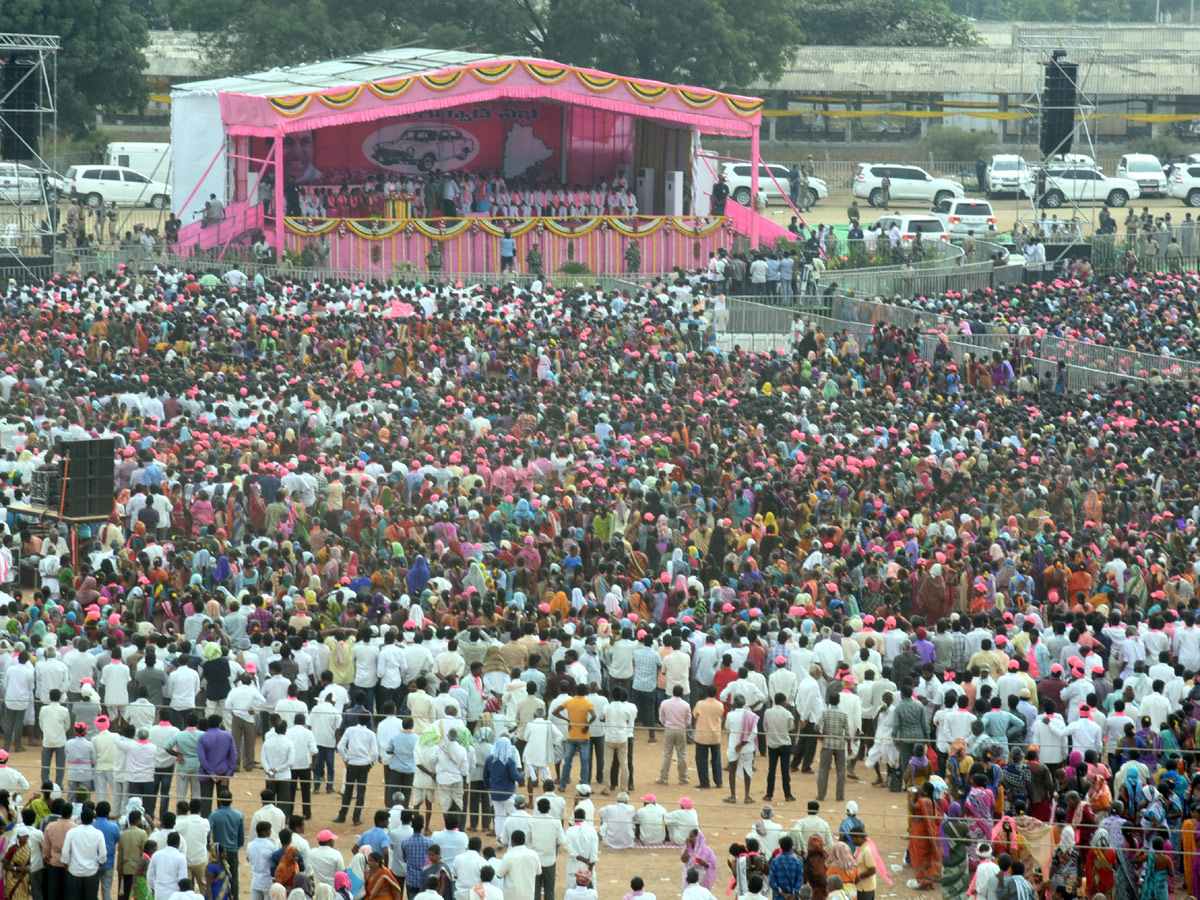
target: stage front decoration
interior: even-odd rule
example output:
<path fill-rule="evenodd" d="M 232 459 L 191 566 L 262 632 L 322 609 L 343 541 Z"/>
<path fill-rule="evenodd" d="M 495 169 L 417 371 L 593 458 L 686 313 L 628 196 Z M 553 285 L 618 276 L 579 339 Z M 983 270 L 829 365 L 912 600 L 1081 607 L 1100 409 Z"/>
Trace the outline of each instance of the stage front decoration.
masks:
<path fill-rule="evenodd" d="M 366 239 L 381 239 L 390 237 L 404 230 L 411 234 L 415 232 L 435 240 L 448 240 L 468 232 L 481 233 L 498 238 L 505 236 L 518 237 L 532 231 L 549 233 L 564 238 L 575 238 L 588 235 L 598 230 L 610 230 L 629 238 L 648 237 L 667 227 L 690 238 L 711 236 L 723 228 L 726 222 L 725 217 L 684 217 L 662 216 L 631 217 L 598 216 L 579 219 L 540 217 L 509 219 L 485 219 L 479 218 L 404 220 L 285 218 L 288 231 L 294 235 L 310 236 L 321 235 L 337 228 L 342 235 L 348 231 Z"/>

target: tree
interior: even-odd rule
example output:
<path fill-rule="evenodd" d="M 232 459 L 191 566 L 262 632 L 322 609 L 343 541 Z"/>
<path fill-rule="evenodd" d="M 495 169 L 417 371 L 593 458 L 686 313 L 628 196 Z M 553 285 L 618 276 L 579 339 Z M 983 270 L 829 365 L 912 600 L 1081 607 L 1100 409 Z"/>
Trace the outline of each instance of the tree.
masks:
<path fill-rule="evenodd" d="M 429 47 L 466 47 L 477 52 L 518 53 L 654 79 L 716 87 L 738 86 L 777 75 L 802 37 L 791 0 L 692 0 L 684 17 L 676 0 L 413 0 L 403 4 L 374 0 L 349 5 L 333 0 L 175 0 L 171 13 L 173 23 L 205 32 L 216 65 L 223 72 L 249 72 L 275 65 L 293 65 L 412 42 Z"/>
<path fill-rule="evenodd" d="M 798 0 L 798 16 L 804 27 L 807 43 L 817 45 L 884 46 L 932 46 L 967 45 L 977 42 L 976 34 L 965 18 L 952 12 L 944 0 Z"/>
<path fill-rule="evenodd" d="M 136 110 L 145 103 L 147 88 L 143 73 L 146 62 L 142 52 L 148 41 L 144 18 L 131 12 L 131 0 L 3 0 L 0 4 L 0 31 L 60 35 L 62 48 L 57 55 L 58 84 L 57 97 L 59 126 L 79 133 L 88 127 L 96 106 L 116 110 Z"/>

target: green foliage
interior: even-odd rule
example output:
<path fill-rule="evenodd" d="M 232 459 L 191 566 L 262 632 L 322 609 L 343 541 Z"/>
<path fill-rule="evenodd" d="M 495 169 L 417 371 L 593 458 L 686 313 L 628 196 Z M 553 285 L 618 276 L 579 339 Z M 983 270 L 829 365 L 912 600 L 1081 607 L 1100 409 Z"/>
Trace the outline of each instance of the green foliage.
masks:
<path fill-rule="evenodd" d="M 1015 18 L 1020 21 L 1057 22 L 1073 21 L 1078 17 L 1079 7 L 1078 0 L 1015 0 Z"/>
<path fill-rule="evenodd" d="M 934 126 L 928 129 L 926 138 L 922 142 L 926 153 L 931 154 L 935 160 L 954 161 L 972 161 L 985 157 L 996 140 L 996 136 L 988 131 L 967 131 L 957 128 Z"/>
<path fill-rule="evenodd" d="M 85 131 L 97 105 L 120 111 L 136 110 L 144 104 L 147 93 L 143 72 L 145 61 L 142 51 L 148 40 L 144 18 L 131 12 L 131 0 L 1 0 L 0 5 L 0 31 L 6 32 L 57 35 L 61 37 L 62 50 L 57 54 L 58 80 L 58 119 L 60 127 L 76 133 Z"/>
<path fill-rule="evenodd" d="M 569 261 L 561 264 L 558 269 L 558 274 L 577 276 L 594 274 L 591 268 L 586 263 Z"/>
<path fill-rule="evenodd" d="M 439 48 L 467 47 L 476 52 L 517 53 L 668 81 L 728 88 L 779 74 L 790 51 L 802 41 L 790 0 L 694 0 L 683 17 L 675 0 L 415 0 L 402 4 L 371 0 L 349 5 L 333 0 L 168 0 L 174 24 L 204 32 L 215 67 L 225 74 L 255 71 L 274 65 L 293 65 L 410 43 Z M 770 40 L 764 39 L 763 23 L 770 23 Z"/>
<path fill-rule="evenodd" d="M 963 16 L 953 12 L 944 0 L 797 0 L 799 20 L 804 23 L 806 42 L 815 45 L 929 46 L 968 45 L 978 42 L 977 35 Z"/>
<path fill-rule="evenodd" d="M 1193 151 L 1192 146 L 1175 136 L 1161 136 L 1153 138 L 1147 137 L 1130 140 L 1124 146 L 1123 153 L 1142 153 L 1154 155 L 1161 161 L 1171 157 L 1178 159 L 1183 157 Z"/>

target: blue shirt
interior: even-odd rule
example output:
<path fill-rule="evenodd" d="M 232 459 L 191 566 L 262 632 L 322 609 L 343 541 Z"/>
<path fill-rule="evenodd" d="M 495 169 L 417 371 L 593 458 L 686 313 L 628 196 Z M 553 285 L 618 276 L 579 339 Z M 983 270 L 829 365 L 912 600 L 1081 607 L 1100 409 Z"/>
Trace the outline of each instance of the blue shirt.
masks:
<path fill-rule="evenodd" d="M 656 651 L 650 647 L 644 646 L 633 654 L 633 660 L 634 674 L 632 684 L 632 690 L 648 691 L 653 690 L 657 687 L 657 679 L 658 669 L 661 668 L 662 659 Z"/>
<path fill-rule="evenodd" d="M 769 868 L 769 874 L 770 884 L 773 892 L 779 894 L 798 894 L 803 882 L 803 863 L 798 857 L 791 853 L 781 854 L 772 859 Z"/>
<path fill-rule="evenodd" d="M 401 849 L 408 872 L 419 872 L 424 869 L 429 849 L 433 842 L 431 839 L 421 834 L 414 834 L 401 843 Z"/>
<path fill-rule="evenodd" d="M 105 818 L 93 820 L 92 827 L 103 832 L 107 854 L 106 861 L 102 867 L 103 871 L 111 871 L 114 865 L 117 841 L 120 834 L 120 828 L 116 822 Z"/>
<path fill-rule="evenodd" d="M 387 750 L 390 755 L 389 767 L 395 772 L 414 774 L 416 770 L 414 751 L 419 736 L 414 732 L 405 732 L 401 731 L 394 735 L 390 741 Z"/>
<path fill-rule="evenodd" d="M 515 255 L 515 240 L 510 237 L 502 237 L 499 242 L 500 253 L 501 257 L 511 257 Z"/>
<path fill-rule="evenodd" d="M 373 827 L 362 834 L 357 841 L 358 846 L 363 846 L 370 845 L 373 851 L 378 852 L 382 855 L 384 850 L 390 848 L 390 841 L 387 833 L 385 829 L 378 827 Z"/>
<path fill-rule="evenodd" d="M 243 815 L 231 806 L 218 806 L 209 817 L 212 838 L 213 842 L 219 844 L 226 849 L 227 854 L 235 854 L 243 845 L 245 841 L 245 821 Z"/>

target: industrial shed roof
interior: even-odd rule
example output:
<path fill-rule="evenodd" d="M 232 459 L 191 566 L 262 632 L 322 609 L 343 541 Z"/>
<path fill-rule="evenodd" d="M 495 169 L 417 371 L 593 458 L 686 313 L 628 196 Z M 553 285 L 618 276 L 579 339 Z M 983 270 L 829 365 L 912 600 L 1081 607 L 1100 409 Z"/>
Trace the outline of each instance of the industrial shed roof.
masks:
<path fill-rule="evenodd" d="M 778 80 L 749 84 L 746 89 L 761 93 L 776 91 L 803 94 L 934 94 L 959 93 L 1007 94 L 1019 97 L 1032 92 L 1037 73 L 1021 49 L 988 47 L 920 48 L 802 46 Z M 1102 51 L 1080 73 L 1083 90 L 1091 97 L 1200 95 L 1200 57 L 1193 48 L 1153 51 Z"/>

